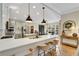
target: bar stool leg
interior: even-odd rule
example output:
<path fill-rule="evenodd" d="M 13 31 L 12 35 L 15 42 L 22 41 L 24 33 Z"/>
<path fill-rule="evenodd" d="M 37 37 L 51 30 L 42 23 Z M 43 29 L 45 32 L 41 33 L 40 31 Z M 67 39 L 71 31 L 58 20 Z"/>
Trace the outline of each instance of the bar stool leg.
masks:
<path fill-rule="evenodd" d="M 39 54 L 40 50 L 39 48 L 38 51 L 38 56 L 40 56 L 40 52 Z"/>
<path fill-rule="evenodd" d="M 45 50 L 44 52 L 44 57 L 45 55 Z"/>

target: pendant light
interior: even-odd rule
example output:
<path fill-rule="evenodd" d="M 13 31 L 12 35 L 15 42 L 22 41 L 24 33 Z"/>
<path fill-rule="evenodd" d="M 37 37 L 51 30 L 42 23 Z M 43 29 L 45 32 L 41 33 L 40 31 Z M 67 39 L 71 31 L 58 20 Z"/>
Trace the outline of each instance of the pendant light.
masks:
<path fill-rule="evenodd" d="M 8 18 L 6 22 L 6 28 L 5 26 L 6 30 L 8 30 L 9 24 L 10 17 L 9 19 L 10 16 L 8 15 L 10 14 L 9 7 L 7 6 Z"/>
<path fill-rule="evenodd" d="M 26 20 L 26 22 L 32 22 L 32 20 L 30 16 L 30 3 L 28 3 L 28 16 Z"/>
<path fill-rule="evenodd" d="M 44 18 L 44 11 L 45 7 L 42 7 L 43 11 L 43 19 L 41 23 L 46 23 L 46 22 Z"/>

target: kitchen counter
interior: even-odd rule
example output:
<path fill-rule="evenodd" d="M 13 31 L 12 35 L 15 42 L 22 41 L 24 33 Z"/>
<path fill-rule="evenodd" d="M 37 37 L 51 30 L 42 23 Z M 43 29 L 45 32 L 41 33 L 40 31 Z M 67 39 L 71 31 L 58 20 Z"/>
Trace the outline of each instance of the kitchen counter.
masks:
<path fill-rule="evenodd" d="M 24 34 L 27 36 L 35 35 L 35 33 L 31 34 Z"/>
<path fill-rule="evenodd" d="M 0 40 L 0 55 L 7 55 L 11 54 L 13 49 L 17 50 L 18 51 L 19 50 L 20 52 L 20 49 L 15 49 L 17 48 L 21 48 L 22 46 L 24 49 L 27 48 L 29 48 L 27 46 L 32 45 L 32 47 L 34 43 L 36 43 L 42 42 L 47 40 L 47 42 L 50 38 L 51 39 L 58 37 L 58 35 L 44 35 L 39 38 L 32 39 L 26 38 L 15 39 L 11 38 L 13 39 L 8 39 Z M 24 45 L 26 47 L 24 48 Z M 37 45 L 38 44 L 36 44 L 36 45 Z M 22 50 L 23 49 L 21 49 L 21 50 Z M 15 51 L 14 50 L 14 52 L 15 52 Z M 9 54 L 6 54 L 7 53 Z"/>

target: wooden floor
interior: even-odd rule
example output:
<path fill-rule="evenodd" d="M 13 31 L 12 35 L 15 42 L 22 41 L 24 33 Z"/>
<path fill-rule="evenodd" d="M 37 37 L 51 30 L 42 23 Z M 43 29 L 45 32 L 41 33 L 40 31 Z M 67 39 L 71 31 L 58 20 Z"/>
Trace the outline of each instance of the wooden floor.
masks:
<path fill-rule="evenodd" d="M 75 52 L 76 52 L 76 48 L 73 48 L 73 47 L 62 44 L 61 45 L 61 55 L 64 56 L 74 56 Z"/>

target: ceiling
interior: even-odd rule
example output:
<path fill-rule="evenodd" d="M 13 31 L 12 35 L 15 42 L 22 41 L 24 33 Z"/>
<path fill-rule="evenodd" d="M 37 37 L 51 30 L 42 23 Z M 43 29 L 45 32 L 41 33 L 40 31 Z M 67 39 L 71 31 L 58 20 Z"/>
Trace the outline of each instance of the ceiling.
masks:
<path fill-rule="evenodd" d="M 51 22 L 55 22 L 60 20 L 61 15 L 72 12 L 79 10 L 79 4 L 75 3 L 68 3 L 70 4 L 66 3 L 43 3 L 45 4 L 41 3 L 31 3 L 30 6 L 30 12 L 31 18 L 32 18 L 34 22 L 39 23 L 42 21 L 43 17 L 42 5 L 43 6 L 45 6 L 45 17 L 44 17 L 46 21 L 50 23 Z M 23 3 L 10 3 L 8 4 L 4 4 L 5 6 L 8 10 L 9 16 L 14 19 L 21 20 L 25 21 L 28 15 L 28 4 L 26 3 L 27 4 Z M 9 8 L 6 7 L 7 5 L 8 7 Z"/>
<path fill-rule="evenodd" d="M 79 3 L 53 3 L 52 6 L 52 8 L 56 10 L 56 11 L 62 15 L 68 13 L 72 12 L 77 11 L 79 10 Z"/>

